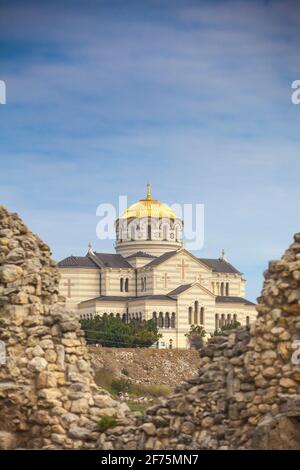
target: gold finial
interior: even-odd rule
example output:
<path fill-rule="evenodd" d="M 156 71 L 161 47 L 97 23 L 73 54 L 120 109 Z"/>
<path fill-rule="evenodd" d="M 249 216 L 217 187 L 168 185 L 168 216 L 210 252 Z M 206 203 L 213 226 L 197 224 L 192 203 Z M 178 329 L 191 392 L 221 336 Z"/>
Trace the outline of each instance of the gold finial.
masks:
<path fill-rule="evenodd" d="M 147 200 L 151 200 L 151 195 L 150 184 L 148 181 L 147 186 Z"/>

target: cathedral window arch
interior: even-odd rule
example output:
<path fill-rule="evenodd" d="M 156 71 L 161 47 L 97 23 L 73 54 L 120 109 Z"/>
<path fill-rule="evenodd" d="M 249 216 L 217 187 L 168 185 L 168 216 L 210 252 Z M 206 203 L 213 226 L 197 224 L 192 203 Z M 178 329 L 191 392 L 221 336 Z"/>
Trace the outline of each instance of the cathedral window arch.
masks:
<path fill-rule="evenodd" d="M 136 227 L 135 223 L 132 223 L 130 227 L 130 238 L 132 241 L 136 240 Z"/>
<path fill-rule="evenodd" d="M 198 324 L 199 322 L 199 303 L 200 302 L 196 301 L 194 303 L 194 324 Z"/>
<path fill-rule="evenodd" d="M 205 314 L 204 307 L 201 307 L 200 310 L 200 324 L 203 325 L 204 325 L 205 321 Z"/>
<path fill-rule="evenodd" d="M 147 236 L 148 240 L 152 240 L 151 239 L 152 230 L 151 223 L 148 223 L 147 230 Z"/>
<path fill-rule="evenodd" d="M 224 282 L 221 282 L 221 294 L 219 295 L 224 296 Z"/>
<path fill-rule="evenodd" d="M 165 222 L 162 226 L 162 237 L 164 241 L 167 241 L 169 237 L 169 228 L 167 224 Z"/>
<path fill-rule="evenodd" d="M 192 307 L 189 307 L 188 310 L 188 320 L 189 324 L 192 324 Z"/>
<path fill-rule="evenodd" d="M 226 291 L 225 295 L 228 296 L 229 296 L 229 282 L 227 282 L 226 285 Z"/>
<path fill-rule="evenodd" d="M 175 312 L 172 312 L 171 319 L 171 328 L 175 329 L 176 321 L 176 316 Z"/>

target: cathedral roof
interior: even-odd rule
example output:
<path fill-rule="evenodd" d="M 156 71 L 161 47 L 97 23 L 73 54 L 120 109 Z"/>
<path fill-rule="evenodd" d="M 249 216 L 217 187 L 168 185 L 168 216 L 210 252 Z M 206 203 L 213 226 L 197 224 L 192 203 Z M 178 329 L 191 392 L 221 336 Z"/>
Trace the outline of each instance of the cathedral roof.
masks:
<path fill-rule="evenodd" d="M 238 270 L 227 261 L 223 259 L 216 259 L 198 258 L 199 260 L 200 261 L 213 270 L 214 272 L 233 273 L 241 274 Z"/>
<path fill-rule="evenodd" d="M 106 267 L 117 268 L 128 268 L 132 269 L 132 267 L 126 260 L 123 256 L 119 254 L 101 253 L 94 253 L 94 254 L 98 260 L 99 259 L 102 264 Z"/>
<path fill-rule="evenodd" d="M 132 254 L 126 257 L 126 259 L 138 257 L 149 258 L 156 258 L 156 256 L 152 255 L 151 254 L 140 251 L 137 252 Z"/>
<path fill-rule="evenodd" d="M 140 251 L 130 255 L 126 258 L 119 254 L 105 253 L 93 253 L 93 255 L 88 255 L 83 257 L 75 256 L 71 256 L 64 259 L 58 263 L 59 267 L 73 267 L 78 268 L 82 267 L 89 268 L 103 267 L 118 268 L 125 268 L 132 269 L 132 267 L 127 260 L 128 259 L 136 257 L 142 257 L 152 259 L 146 266 L 151 267 L 157 266 L 164 262 L 176 254 L 176 250 L 167 252 L 158 257 Z M 198 260 L 204 264 L 214 272 L 225 273 L 230 273 L 241 274 L 235 267 L 225 260 L 219 259 L 198 258 Z"/>
<path fill-rule="evenodd" d="M 176 297 L 183 292 L 188 289 L 192 286 L 192 283 L 189 284 L 181 285 L 176 288 L 167 295 L 172 296 Z"/>
<path fill-rule="evenodd" d="M 175 299 L 163 294 L 155 294 L 155 295 L 133 296 L 101 296 L 91 299 L 86 300 L 81 302 L 81 304 L 92 301 L 105 301 L 118 301 L 118 302 L 122 301 L 122 302 L 126 301 L 145 300 L 147 299 L 152 300 L 162 300 L 175 301 Z"/>
<path fill-rule="evenodd" d="M 232 273 L 241 274 L 237 269 L 228 262 L 226 260 L 218 259 L 196 258 L 204 264 L 214 272 L 227 273 Z M 146 265 L 147 267 L 151 267 L 159 265 L 167 260 L 176 254 L 177 250 L 173 251 L 167 252 L 160 256 L 156 258 Z"/>
<path fill-rule="evenodd" d="M 81 267 L 94 268 L 99 268 L 100 266 L 114 268 L 125 268 L 132 269 L 132 267 L 126 260 L 126 259 L 119 254 L 101 253 L 95 253 L 91 256 L 79 257 L 71 256 L 64 259 L 58 263 L 59 267 L 67 267 L 71 268 L 73 267 L 77 268 Z M 94 262 L 93 257 L 95 260 Z"/>
<path fill-rule="evenodd" d="M 146 267 L 149 267 L 156 266 L 162 263 L 167 260 L 173 256 L 178 252 L 176 250 L 174 251 L 167 252 L 156 258 L 146 265 Z"/>
<path fill-rule="evenodd" d="M 238 303 L 246 305 L 255 305 L 253 302 L 249 301 L 248 300 L 241 297 L 227 296 L 217 296 L 216 298 L 216 302 L 229 303 Z"/>
<path fill-rule="evenodd" d="M 146 199 L 141 199 L 137 202 L 131 205 L 126 209 L 121 218 L 124 219 L 133 219 L 149 217 L 156 218 L 166 218 L 174 220 L 176 218 L 176 214 L 174 212 L 170 207 L 163 203 L 155 199 L 151 199 L 150 189 L 150 185 L 148 182 L 147 189 L 148 187 Z"/>
<path fill-rule="evenodd" d="M 83 267 L 92 268 L 96 268 L 98 267 L 90 258 L 86 256 L 82 257 L 74 256 L 70 256 L 60 261 L 58 264 L 59 267 L 73 267 L 78 268 Z"/>

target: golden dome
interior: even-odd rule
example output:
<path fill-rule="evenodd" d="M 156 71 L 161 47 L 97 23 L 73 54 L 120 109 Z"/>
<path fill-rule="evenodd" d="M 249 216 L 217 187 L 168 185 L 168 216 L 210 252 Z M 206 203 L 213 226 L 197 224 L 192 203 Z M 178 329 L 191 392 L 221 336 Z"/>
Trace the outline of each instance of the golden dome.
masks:
<path fill-rule="evenodd" d="M 142 199 L 127 208 L 122 216 L 122 219 L 151 217 L 154 218 L 166 218 L 175 220 L 176 216 L 173 210 L 165 204 L 157 200 L 151 198 L 150 189 L 150 185 L 148 182 L 147 187 L 147 195 L 146 199 Z"/>

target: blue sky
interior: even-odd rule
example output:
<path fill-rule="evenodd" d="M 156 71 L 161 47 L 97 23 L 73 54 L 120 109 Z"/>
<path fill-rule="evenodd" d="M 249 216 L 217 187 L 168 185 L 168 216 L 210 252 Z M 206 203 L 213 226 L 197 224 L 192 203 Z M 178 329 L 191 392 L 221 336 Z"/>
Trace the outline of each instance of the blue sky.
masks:
<path fill-rule="evenodd" d="M 102 202 L 117 203 L 118 194 L 127 194 L 130 203 L 144 196 L 146 181 L 151 180 L 153 196 L 168 203 L 205 203 L 205 248 L 195 254 L 204 257 L 217 257 L 223 247 L 230 261 L 243 271 L 248 282 L 248 298 L 255 299 L 261 288 L 263 272 L 269 259 L 279 258 L 292 239 L 293 233 L 299 231 L 300 205 L 299 173 L 300 107 L 291 103 L 291 82 L 300 78 L 300 6 L 298 1 L 145 1 L 32 1 L 0 0 L 0 78 L 7 84 L 7 104 L 0 107 L 0 202 L 11 210 L 19 212 L 30 227 L 49 243 L 56 259 L 72 254 L 84 254 L 90 239 L 97 251 L 113 251 L 112 242 L 96 239 L 96 207 Z"/>

